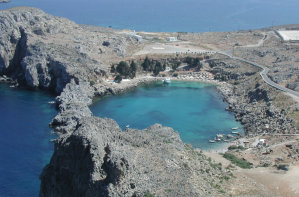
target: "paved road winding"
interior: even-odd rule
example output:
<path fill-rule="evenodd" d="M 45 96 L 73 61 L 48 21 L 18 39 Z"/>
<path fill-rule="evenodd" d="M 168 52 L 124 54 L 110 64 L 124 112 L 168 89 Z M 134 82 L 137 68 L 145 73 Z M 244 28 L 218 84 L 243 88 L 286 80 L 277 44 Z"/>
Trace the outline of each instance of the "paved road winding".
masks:
<path fill-rule="evenodd" d="M 294 91 L 290 89 L 284 87 L 272 81 L 267 75 L 268 71 L 269 73 L 269 68 L 266 67 L 261 65 L 254 62 L 249 61 L 242 58 L 233 56 L 227 53 L 219 51 L 218 53 L 226 56 L 232 59 L 238 60 L 242 62 L 247 63 L 251 65 L 255 66 L 262 69 L 262 71 L 260 73 L 261 76 L 264 81 L 265 82 L 269 85 L 277 89 L 288 93 L 297 97 L 299 97 L 299 92 Z"/>

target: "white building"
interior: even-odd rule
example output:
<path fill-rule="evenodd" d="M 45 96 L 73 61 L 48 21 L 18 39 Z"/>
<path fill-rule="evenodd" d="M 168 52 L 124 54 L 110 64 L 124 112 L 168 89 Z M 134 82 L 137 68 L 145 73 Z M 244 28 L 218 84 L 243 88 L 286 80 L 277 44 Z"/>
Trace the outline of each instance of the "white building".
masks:
<path fill-rule="evenodd" d="M 177 41 L 177 37 L 167 37 L 167 41 L 172 42 Z"/>
<path fill-rule="evenodd" d="M 135 29 L 134 32 L 127 32 L 126 34 L 131 36 L 137 40 L 139 42 L 141 42 L 143 40 L 142 36 L 136 34 Z"/>
<path fill-rule="evenodd" d="M 264 139 L 260 139 L 258 143 L 258 145 L 265 146 L 266 144 L 266 140 Z"/>
<path fill-rule="evenodd" d="M 171 69 L 168 65 L 165 69 L 165 71 L 169 72 L 170 70 L 171 72 Z"/>
<path fill-rule="evenodd" d="M 142 36 L 138 35 L 133 35 L 134 38 L 139 42 L 143 41 L 142 40 Z"/>
<path fill-rule="evenodd" d="M 297 30 L 280 30 L 276 32 L 278 33 L 277 34 L 285 41 L 291 41 L 298 42 L 299 40 L 299 31 Z"/>

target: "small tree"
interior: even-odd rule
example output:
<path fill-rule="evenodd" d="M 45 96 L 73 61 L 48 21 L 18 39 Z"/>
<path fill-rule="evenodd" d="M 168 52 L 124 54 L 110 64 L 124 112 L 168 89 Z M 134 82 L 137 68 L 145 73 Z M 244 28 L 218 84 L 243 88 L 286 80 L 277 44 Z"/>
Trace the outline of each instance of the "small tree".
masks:
<path fill-rule="evenodd" d="M 120 62 L 119 63 L 116 68 L 116 71 L 121 75 L 125 76 L 129 76 L 130 72 L 130 69 L 127 63 L 127 62 L 122 61 Z"/>
<path fill-rule="evenodd" d="M 162 64 L 158 61 L 157 61 L 154 67 L 153 71 L 154 75 L 158 75 L 161 70 L 163 69 Z"/>
<path fill-rule="evenodd" d="M 151 66 L 151 63 L 148 57 L 147 56 L 142 64 L 143 70 L 145 71 L 149 71 Z"/>
<path fill-rule="evenodd" d="M 186 62 L 188 66 L 191 66 L 193 62 L 193 58 L 189 56 L 188 55 L 185 59 L 185 63 Z"/>
<path fill-rule="evenodd" d="M 110 71 L 111 73 L 115 73 L 116 72 L 115 65 L 112 65 Z"/>
<path fill-rule="evenodd" d="M 185 62 L 186 62 L 189 68 L 194 68 L 198 67 L 200 70 L 202 66 L 201 59 L 197 57 L 195 58 L 193 58 L 189 56 L 185 58 Z"/>
<path fill-rule="evenodd" d="M 155 67 L 155 63 L 154 65 L 153 61 L 151 61 L 149 66 L 148 71 L 154 71 Z"/>
<path fill-rule="evenodd" d="M 109 41 L 105 41 L 101 44 L 104 46 L 108 47 L 110 44 L 110 42 Z"/>
<path fill-rule="evenodd" d="M 137 66 L 137 65 L 133 60 L 130 65 L 130 78 L 134 79 L 133 78 L 136 76 Z"/>
<path fill-rule="evenodd" d="M 192 67 L 196 67 L 200 65 L 200 60 L 197 56 L 197 58 L 194 58 L 192 63 Z"/>
<path fill-rule="evenodd" d="M 202 62 L 199 62 L 198 66 L 196 66 L 200 69 L 198 70 L 201 70 L 203 66 Z"/>
<path fill-rule="evenodd" d="M 116 83 L 120 83 L 122 80 L 122 79 L 121 75 L 117 75 L 114 80 Z"/>
<path fill-rule="evenodd" d="M 181 62 L 176 62 L 172 65 L 172 69 L 175 71 L 181 64 Z"/>

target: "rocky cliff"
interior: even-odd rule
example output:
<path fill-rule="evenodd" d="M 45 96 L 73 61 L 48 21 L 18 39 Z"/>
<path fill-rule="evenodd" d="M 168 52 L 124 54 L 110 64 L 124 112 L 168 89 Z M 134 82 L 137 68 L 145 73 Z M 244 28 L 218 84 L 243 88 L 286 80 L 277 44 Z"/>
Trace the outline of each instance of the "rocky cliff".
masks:
<path fill-rule="evenodd" d="M 259 70 L 249 65 L 243 64 L 241 68 L 240 63 L 232 60 L 216 60 L 210 62 L 211 70 L 218 78 L 226 81 L 234 85 L 231 91 L 223 94 L 224 98 L 229 104 L 228 110 L 233 111 L 236 119 L 242 123 L 244 130 L 247 135 L 258 135 L 266 132 L 273 133 L 277 133 L 281 132 L 288 133 L 296 133 L 296 128 L 294 125 L 294 121 L 287 116 L 287 112 L 291 112 L 295 110 L 296 106 L 293 101 L 283 108 L 278 105 L 275 100 L 279 92 L 273 88 L 264 83 L 257 74 Z"/>
<path fill-rule="evenodd" d="M 77 127 L 71 134 L 66 137 L 60 137 L 55 143 L 55 151 L 50 163 L 44 170 L 41 176 L 42 183 L 40 196 L 128 196 L 146 196 L 146 194 L 154 194 L 157 196 L 195 196 L 206 195 L 210 192 L 216 195 L 215 190 L 206 180 L 216 183 L 220 181 L 212 174 L 222 176 L 224 173 L 219 169 L 212 167 L 205 156 L 198 152 L 192 151 L 192 149 L 182 143 L 178 134 L 170 128 L 166 128 L 159 125 L 155 125 L 142 131 L 129 129 L 124 131 L 120 129 L 116 122 L 110 119 L 104 119 L 92 117 L 86 117 L 79 120 Z"/>
<path fill-rule="evenodd" d="M 220 190 L 223 192 L 220 178 L 226 176 L 226 171 L 219 166 L 214 164 L 199 152 L 183 144 L 177 132 L 172 129 L 156 125 L 142 131 L 129 129 L 122 131 L 114 120 L 93 117 L 88 107 L 95 95 L 103 95 L 116 91 L 104 82 L 107 69 L 110 61 L 127 55 L 138 44 L 135 39 L 127 35 L 111 31 L 104 31 L 97 29 L 80 26 L 66 19 L 52 16 L 33 8 L 16 8 L 0 12 L 0 75 L 6 75 L 16 79 L 21 84 L 34 88 L 41 88 L 54 91 L 59 95 L 57 99 L 58 115 L 52 120 L 51 125 L 58 136 L 54 143 L 56 148 L 49 164 L 45 167 L 40 177 L 41 181 L 40 197 L 77 196 L 169 196 L 214 196 L 221 195 Z M 103 45 L 104 41 L 110 45 Z M 91 81 L 97 82 L 93 86 Z"/>
<path fill-rule="evenodd" d="M 52 16 L 46 14 L 40 10 L 31 8 L 14 8 L 0 13 L 1 22 L 0 49 L 0 75 L 4 74 L 17 79 L 28 86 L 35 88 L 38 87 L 54 90 L 58 93 L 62 92 L 65 85 L 73 79 L 76 81 L 87 81 L 101 78 L 105 75 L 109 58 L 115 58 L 126 55 L 127 46 L 133 46 L 138 42 L 129 36 L 119 34 L 100 32 L 95 30 L 91 30 L 86 27 L 80 26 L 66 19 Z M 109 42 L 109 46 L 102 46 L 103 42 Z"/>

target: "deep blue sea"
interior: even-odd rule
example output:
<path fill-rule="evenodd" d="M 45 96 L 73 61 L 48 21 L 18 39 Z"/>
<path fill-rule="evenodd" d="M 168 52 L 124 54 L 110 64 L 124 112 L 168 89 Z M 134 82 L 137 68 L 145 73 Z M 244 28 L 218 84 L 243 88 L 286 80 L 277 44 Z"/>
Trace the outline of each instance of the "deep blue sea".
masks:
<path fill-rule="evenodd" d="M 153 83 L 149 85 L 138 87 L 133 91 L 121 95 L 113 96 L 107 96 L 95 102 L 91 107 L 92 112 L 96 115 L 102 117 L 106 117 L 115 119 L 123 129 L 129 124 L 131 128 L 144 129 L 156 123 L 171 127 L 178 131 L 182 139 L 186 143 L 191 144 L 195 147 L 206 149 L 216 148 L 222 145 L 221 143 L 212 144 L 207 141 L 213 139 L 217 133 L 227 134 L 232 132 L 231 128 L 237 127 L 242 128 L 239 122 L 236 122 L 233 114 L 225 110 L 227 104 L 221 100 L 221 95 L 216 91 L 216 87 L 213 85 L 195 82 L 179 82 L 173 81 L 169 84 L 165 85 L 161 82 Z"/>
<path fill-rule="evenodd" d="M 49 140 L 55 138 L 50 132 L 51 131 L 48 125 L 51 120 L 55 115 L 57 113 L 53 104 L 49 104 L 47 103 L 55 98 L 53 96 L 40 92 L 21 89 L 10 88 L 5 84 L 0 84 L 0 197 L 37 197 L 39 192 L 39 184 L 40 186 L 39 176 L 44 166 L 48 163 L 53 152 L 53 145 Z"/>
<path fill-rule="evenodd" d="M 265 27 L 275 25 L 299 23 L 299 0 L 201 0 L 10 0 L 13 2 L 6 4 L 0 4 L 0 9 L 3 9 L 16 6 L 30 6 L 37 7 L 51 14 L 68 18 L 80 24 L 89 24 L 122 29 L 126 28 L 131 29 L 148 31 L 191 32 L 218 31 L 227 31 L 242 30 Z"/>

